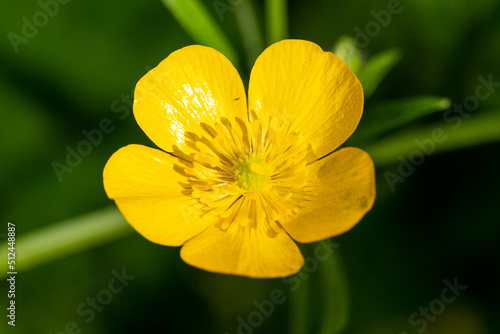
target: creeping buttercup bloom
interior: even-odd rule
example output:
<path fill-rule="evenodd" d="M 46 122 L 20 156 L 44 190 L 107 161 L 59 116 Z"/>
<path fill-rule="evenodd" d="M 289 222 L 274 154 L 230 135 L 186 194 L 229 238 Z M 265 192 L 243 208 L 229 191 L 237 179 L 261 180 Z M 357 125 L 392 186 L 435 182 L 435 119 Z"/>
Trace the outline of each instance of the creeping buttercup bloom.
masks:
<path fill-rule="evenodd" d="M 247 100 L 243 84 L 235 68 L 222 54 L 211 48 L 200 46 L 189 46 L 172 53 L 138 82 L 135 92 L 134 115 L 140 127 L 161 150 L 138 145 L 130 145 L 120 149 L 110 158 L 104 170 L 104 184 L 108 197 L 114 200 L 128 222 L 141 234 L 152 242 L 169 246 L 182 246 L 180 257 L 189 264 L 208 271 L 254 277 L 278 277 L 294 274 L 302 267 L 304 260 L 295 242 L 309 243 L 338 235 L 352 228 L 372 207 L 375 196 L 374 166 L 370 156 L 360 149 L 348 147 L 335 151 L 353 132 L 359 123 L 363 107 L 363 90 L 357 78 L 342 60 L 311 42 L 299 40 L 285 40 L 269 46 L 257 60 L 251 73 Z"/>

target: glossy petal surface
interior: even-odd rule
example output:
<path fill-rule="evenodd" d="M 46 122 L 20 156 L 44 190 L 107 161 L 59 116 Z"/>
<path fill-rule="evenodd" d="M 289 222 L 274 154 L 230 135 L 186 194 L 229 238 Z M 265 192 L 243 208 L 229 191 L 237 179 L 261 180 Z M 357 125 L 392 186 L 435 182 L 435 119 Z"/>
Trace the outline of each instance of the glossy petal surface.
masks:
<path fill-rule="evenodd" d="M 106 165 L 104 171 L 104 184 L 106 192 L 109 198 L 114 199 L 120 210 L 129 223 L 144 237 L 153 242 L 170 246 L 181 246 L 185 241 L 206 229 L 214 220 L 200 218 L 198 211 L 200 206 L 197 200 L 193 198 L 185 188 L 186 178 L 178 164 L 178 159 L 162 151 L 139 145 L 130 145 L 115 152 Z"/>
<path fill-rule="evenodd" d="M 364 151 L 354 148 L 345 148 L 333 153 L 354 131 L 362 114 L 364 92 L 356 77 L 340 59 L 311 42 L 296 40 L 285 40 L 269 46 L 257 60 L 250 77 L 248 111 L 243 85 L 236 70 L 224 56 L 213 49 L 200 46 L 187 47 L 173 53 L 140 80 L 135 91 L 134 114 L 139 125 L 153 142 L 168 153 L 138 145 L 131 145 L 117 151 L 109 160 L 104 171 L 104 185 L 109 198 L 114 200 L 129 223 L 146 238 L 156 243 L 172 246 L 182 246 L 181 257 L 186 263 L 208 271 L 259 278 L 282 277 L 296 273 L 303 266 L 304 260 L 295 242 L 313 242 L 343 233 L 353 227 L 372 207 L 375 196 L 374 163 Z"/>
<path fill-rule="evenodd" d="M 239 117 L 243 119 L 247 118 L 246 97 L 242 82 L 236 70 L 229 61 L 219 52 L 211 48 L 196 45 L 183 48 L 171 54 L 155 68 L 148 72 L 138 83 L 135 91 L 134 114 L 139 125 L 154 143 L 167 152 L 172 152 L 177 149 L 184 150 L 189 133 L 197 133 L 201 132 L 200 123 L 212 126 L 222 117 L 232 118 Z"/>
<path fill-rule="evenodd" d="M 292 219 L 280 221 L 284 228 L 296 241 L 307 243 L 325 239 L 345 232 L 353 227 L 371 208 L 375 199 L 375 190 L 374 165 L 369 155 L 360 149 L 348 147 L 340 150 L 323 159 L 308 166 L 308 183 L 302 192 L 297 192 L 292 195 L 290 201 L 295 207 L 300 208 L 300 212 Z"/>
<path fill-rule="evenodd" d="M 331 152 L 341 145 L 353 132 L 359 123 L 363 107 L 363 93 L 361 85 L 356 77 L 344 62 L 330 52 L 325 52 L 317 45 L 311 42 L 300 40 L 285 40 L 269 46 L 258 58 L 251 73 L 249 88 L 249 110 L 254 110 L 258 113 L 274 116 L 289 126 L 291 130 L 304 135 L 306 141 L 310 143 L 316 157 L 319 158 Z"/>
<path fill-rule="evenodd" d="M 228 274 L 242 275 L 257 278 L 262 277 L 271 278 L 291 275 L 301 268 L 304 260 L 297 246 L 284 231 L 276 232 L 270 229 L 260 228 L 241 228 L 234 231 L 223 230 L 217 226 L 213 226 L 189 241 L 181 248 L 181 256 L 184 261 L 193 266 L 209 271 Z"/>

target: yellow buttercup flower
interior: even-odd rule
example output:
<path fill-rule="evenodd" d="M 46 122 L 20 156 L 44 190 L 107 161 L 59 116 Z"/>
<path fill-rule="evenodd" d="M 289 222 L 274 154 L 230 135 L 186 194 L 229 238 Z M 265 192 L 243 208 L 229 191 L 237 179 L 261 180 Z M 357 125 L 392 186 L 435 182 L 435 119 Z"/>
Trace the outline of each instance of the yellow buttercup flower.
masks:
<path fill-rule="evenodd" d="M 155 243 L 171 246 L 182 246 L 180 257 L 189 264 L 208 271 L 254 277 L 277 277 L 291 275 L 301 268 L 304 260 L 295 242 L 309 243 L 338 235 L 352 228 L 373 205 L 375 194 L 374 166 L 370 157 L 362 150 L 349 147 L 333 152 L 353 133 L 359 122 L 363 107 L 363 90 L 357 78 L 342 60 L 311 42 L 300 40 L 285 40 L 269 46 L 257 59 L 251 73 L 247 100 L 243 84 L 235 68 L 222 54 L 211 48 L 200 46 L 189 46 L 172 53 L 138 82 L 135 92 L 134 115 L 139 125 L 152 141 L 164 151 L 139 145 L 129 145 L 117 151 L 109 160 L 104 170 L 104 184 L 108 197 L 114 200 L 128 222 L 144 237 Z"/>

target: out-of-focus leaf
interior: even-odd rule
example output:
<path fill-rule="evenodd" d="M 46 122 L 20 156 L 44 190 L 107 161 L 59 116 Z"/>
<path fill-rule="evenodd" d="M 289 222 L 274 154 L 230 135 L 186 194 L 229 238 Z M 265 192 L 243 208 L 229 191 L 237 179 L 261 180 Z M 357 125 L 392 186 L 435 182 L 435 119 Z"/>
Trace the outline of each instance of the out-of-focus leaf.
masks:
<path fill-rule="evenodd" d="M 235 15 L 241 34 L 247 58 L 248 67 L 250 70 L 255 61 L 264 48 L 264 42 L 262 33 L 259 22 L 258 22 L 254 5 L 251 1 L 247 1 L 243 0 L 235 9 Z"/>
<path fill-rule="evenodd" d="M 217 25 L 208 11 L 201 1 L 197 0 L 161 0 L 164 4 L 171 12 L 180 24 L 191 36 L 197 43 L 215 48 L 222 53 L 238 68 L 239 62 L 238 55 L 223 32 L 221 28 Z"/>
<path fill-rule="evenodd" d="M 4 186 L 3 181 L 12 178 L 12 172 L 26 166 L 30 158 L 36 157 L 37 158 L 50 151 L 50 147 L 57 143 L 57 130 L 58 120 L 53 117 L 45 110 L 43 105 L 32 96 L 11 86 L 0 78 L 0 91 L 3 93 L 2 98 L 2 123 L 0 126 L 0 150 L 3 162 L 0 166 L 0 180 Z"/>
<path fill-rule="evenodd" d="M 366 65 L 358 77 L 363 87 L 365 98 L 369 98 L 380 84 L 380 83 L 390 71 L 402 58 L 402 51 L 398 48 L 391 48 L 375 55 L 367 60 Z"/>
<path fill-rule="evenodd" d="M 364 65 L 364 61 L 362 53 L 360 49 L 356 47 L 356 42 L 353 37 L 347 36 L 341 36 L 338 40 L 332 50 L 333 53 L 343 60 L 356 75 L 359 75 Z"/>
<path fill-rule="evenodd" d="M 411 153 L 420 151 L 427 155 L 461 148 L 470 147 L 491 142 L 500 141 L 500 110 L 496 110 L 473 115 L 468 118 L 453 118 L 448 118 L 453 122 L 441 122 L 409 130 L 401 131 L 380 140 L 364 148 L 370 155 L 378 167 L 398 162 L 398 157 L 401 156 L 408 158 Z"/>
<path fill-rule="evenodd" d="M 22 271 L 49 261 L 74 253 L 78 251 L 82 251 L 96 245 L 108 242 L 128 234 L 134 230 L 127 223 L 117 208 L 113 207 L 90 213 L 37 230 L 19 237 L 16 243 L 16 247 L 22 251 L 18 253 L 16 264 L 16 269 Z M 0 253 L 7 259 L 7 243 L 3 241 Z M 9 271 L 7 268 L 7 261 L 4 261 L 1 266 L 1 270 L 0 275 L 5 275 Z"/>
<path fill-rule="evenodd" d="M 450 107 L 450 100 L 442 97 L 428 96 L 420 96 L 385 102 L 381 103 L 365 111 L 358 127 L 353 135 L 349 140 L 350 145 L 365 142 L 378 136 L 385 132 L 406 124 L 412 121 L 429 114 L 446 109 Z"/>
<path fill-rule="evenodd" d="M 266 14 L 267 32 L 267 40 L 268 44 L 271 44 L 287 38 L 288 34 L 287 0 L 266 0 L 265 5 Z"/>

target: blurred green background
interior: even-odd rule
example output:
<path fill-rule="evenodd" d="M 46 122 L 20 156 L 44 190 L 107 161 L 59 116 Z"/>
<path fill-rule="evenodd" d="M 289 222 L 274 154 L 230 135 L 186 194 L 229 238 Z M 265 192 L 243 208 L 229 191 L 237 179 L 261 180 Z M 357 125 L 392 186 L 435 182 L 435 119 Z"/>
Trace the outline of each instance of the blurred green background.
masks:
<path fill-rule="evenodd" d="M 106 198 L 102 184 L 102 168 L 113 152 L 131 142 L 154 146 L 135 123 L 131 110 L 132 91 L 138 79 L 173 51 L 194 42 L 160 1 L 72 1 L 59 5 L 58 12 L 15 52 L 7 33 L 22 34 L 23 17 L 31 19 L 42 7 L 35 1 L 4 3 L 0 12 L 0 87 L 1 109 L 0 142 L 1 154 L 0 233 L 7 233 L 7 221 L 16 223 L 18 236 L 54 223 L 114 204 Z M 343 333 L 416 333 L 424 327 L 410 324 L 409 317 L 440 297 L 446 281 L 456 279 L 468 288 L 436 318 L 429 321 L 424 333 L 457 334 L 499 333 L 500 263 L 499 231 L 500 143 L 496 141 L 428 155 L 423 164 L 392 192 L 383 173 L 398 173 L 397 152 L 390 161 L 377 165 L 377 200 L 373 209 L 353 230 L 334 239 L 346 271 L 351 297 L 349 322 Z M 247 318 L 256 308 L 253 302 L 268 299 L 274 288 L 286 292 L 286 302 L 277 306 L 252 333 L 289 333 L 289 301 L 295 293 L 283 280 L 257 280 L 207 273 L 185 265 L 178 256 L 178 249 L 152 244 L 136 233 L 48 263 L 18 274 L 16 287 L 17 327 L 11 328 L 2 317 L 2 333 L 71 333 L 65 326 L 73 320 L 82 333 L 237 333 L 238 317 Z M 391 47 L 400 47 L 404 57 L 390 73 L 366 104 L 367 109 L 383 101 L 421 95 L 443 96 L 458 104 L 475 93 L 479 75 L 500 82 L 500 0 L 401 1 L 402 9 L 362 50 L 365 58 Z M 329 51 L 341 35 L 355 35 L 355 26 L 363 30 L 377 12 L 387 8 L 388 0 L 349 1 L 292 1 L 288 2 L 289 36 L 312 41 Z M 98 128 L 102 118 L 109 118 L 115 127 L 82 161 L 59 179 L 53 169 L 53 161 L 65 163 L 68 146 L 73 150 L 85 137 L 82 132 Z M 136 277 L 88 323 L 76 311 L 80 304 L 107 288 L 114 271 L 122 271 Z M 206 0 L 205 5 L 241 55 L 245 52 L 233 11 L 226 11 L 221 21 L 212 0 Z M 496 91 L 463 121 L 463 131 L 474 118 L 500 114 L 500 94 Z M 408 132 L 443 121 L 443 112 L 437 111 L 397 131 Z M 261 29 L 265 30 L 264 1 L 254 2 Z M 8 288 L 4 280 L 0 293 L 5 296 Z M 249 67 L 241 66 L 242 75 L 248 75 Z M 358 146 L 369 148 L 377 143 L 368 142 Z M 3 296 L 2 309 L 9 304 Z"/>

